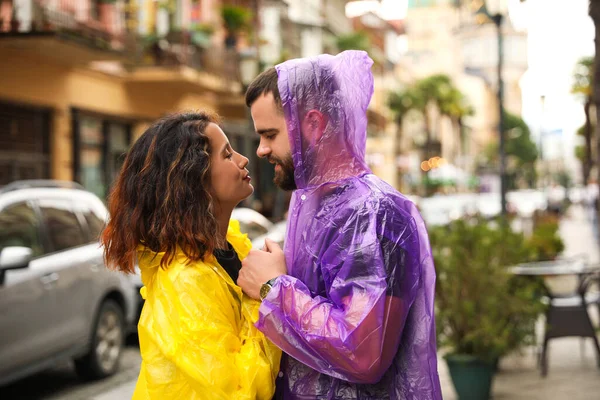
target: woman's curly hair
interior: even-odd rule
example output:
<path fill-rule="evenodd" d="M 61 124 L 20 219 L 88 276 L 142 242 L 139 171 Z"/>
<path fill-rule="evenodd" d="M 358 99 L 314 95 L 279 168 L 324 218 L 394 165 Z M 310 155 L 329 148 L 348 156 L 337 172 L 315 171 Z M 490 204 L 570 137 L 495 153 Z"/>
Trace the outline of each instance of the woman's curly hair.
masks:
<path fill-rule="evenodd" d="M 210 191 L 210 142 L 204 131 L 210 123 L 218 123 L 218 116 L 204 111 L 196 111 L 169 115 L 155 122 L 134 144 L 128 153 L 121 171 L 115 183 L 108 200 L 110 219 L 101 237 L 106 262 L 109 267 L 128 273 L 134 273 L 137 247 L 142 245 L 154 252 L 164 252 L 160 265 L 164 268 L 172 261 L 178 249 L 182 250 L 191 261 L 203 260 L 206 255 L 212 253 L 216 244 L 217 223 L 213 211 L 213 203 Z"/>

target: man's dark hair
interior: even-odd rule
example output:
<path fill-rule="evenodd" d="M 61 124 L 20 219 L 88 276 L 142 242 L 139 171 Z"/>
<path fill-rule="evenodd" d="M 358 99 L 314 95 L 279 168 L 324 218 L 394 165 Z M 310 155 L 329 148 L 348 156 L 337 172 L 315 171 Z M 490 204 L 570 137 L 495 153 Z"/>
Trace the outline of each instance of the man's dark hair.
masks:
<path fill-rule="evenodd" d="M 278 75 L 275 68 L 271 67 L 260 74 L 252 81 L 247 90 L 245 99 L 247 107 L 251 107 L 254 102 L 261 96 L 272 92 L 277 109 L 281 111 L 283 110 L 280 95 L 278 88 Z"/>

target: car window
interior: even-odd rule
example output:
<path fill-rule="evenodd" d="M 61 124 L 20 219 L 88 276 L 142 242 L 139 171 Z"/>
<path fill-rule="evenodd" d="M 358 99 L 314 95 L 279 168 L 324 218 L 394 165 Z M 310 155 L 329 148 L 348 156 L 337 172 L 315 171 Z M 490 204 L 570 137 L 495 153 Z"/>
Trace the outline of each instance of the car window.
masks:
<path fill-rule="evenodd" d="M 26 203 L 19 204 L 10 206 L 0 212 L 0 250 L 9 246 L 21 246 L 31 248 L 34 256 L 38 256 L 44 253 L 39 234 L 39 222 L 34 210 Z"/>
<path fill-rule="evenodd" d="M 53 251 L 59 251 L 85 244 L 87 242 L 84 233 L 77 217 L 71 209 L 71 205 L 69 201 L 50 199 L 40 200 L 40 208 L 47 233 L 52 246 Z"/>
<path fill-rule="evenodd" d="M 248 234 L 248 239 L 252 240 L 259 236 L 266 234 L 268 232 L 267 228 L 255 222 L 244 222 L 240 221 L 240 229 L 242 233 Z"/>
<path fill-rule="evenodd" d="M 92 211 L 88 209 L 82 211 L 87 223 L 91 238 L 94 241 L 99 240 L 101 234 L 105 226 L 105 221 Z"/>

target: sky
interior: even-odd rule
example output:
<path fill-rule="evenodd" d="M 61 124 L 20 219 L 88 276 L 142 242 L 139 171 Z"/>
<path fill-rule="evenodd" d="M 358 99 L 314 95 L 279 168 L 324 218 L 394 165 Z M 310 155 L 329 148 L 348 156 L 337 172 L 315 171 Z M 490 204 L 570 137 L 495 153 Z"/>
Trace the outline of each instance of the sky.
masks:
<path fill-rule="evenodd" d="M 585 122 L 582 101 L 570 93 L 574 68 L 577 62 L 581 57 L 594 55 L 594 28 L 592 20 L 587 14 L 588 0 L 528 0 L 526 13 L 528 40 L 528 57 L 529 69 L 521 82 L 523 98 L 523 116 L 537 138 L 541 129 L 545 132 L 558 132 L 554 134 L 545 133 L 544 138 L 545 145 L 544 152 L 551 158 L 564 158 L 575 170 L 576 166 L 573 149 L 576 143 L 575 131 Z M 545 106 L 542 108 L 541 95 L 545 95 Z"/>

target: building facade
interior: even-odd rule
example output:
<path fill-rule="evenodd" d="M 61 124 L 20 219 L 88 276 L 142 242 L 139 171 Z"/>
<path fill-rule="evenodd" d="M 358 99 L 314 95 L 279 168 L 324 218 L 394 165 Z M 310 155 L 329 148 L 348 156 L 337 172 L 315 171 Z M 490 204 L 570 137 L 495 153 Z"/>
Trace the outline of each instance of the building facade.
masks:
<path fill-rule="evenodd" d="M 252 202 L 271 190 L 272 178 L 255 153 L 258 138 L 254 133 L 244 101 L 242 84 L 239 71 L 239 48 L 227 48 L 224 42 L 225 32 L 221 24 L 219 9 L 222 3 L 216 0 L 180 0 L 164 3 L 140 0 L 107 2 L 88 0 L 3 0 L 0 4 L 0 140 L 4 145 L 0 151 L 0 186 L 14 180 L 47 178 L 77 181 L 104 199 L 122 163 L 126 151 L 152 121 L 169 112 L 203 108 L 219 113 L 224 119 L 223 127 L 235 147 L 251 157 L 250 169 L 257 189 Z"/>

